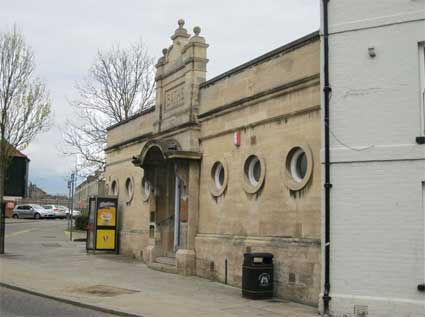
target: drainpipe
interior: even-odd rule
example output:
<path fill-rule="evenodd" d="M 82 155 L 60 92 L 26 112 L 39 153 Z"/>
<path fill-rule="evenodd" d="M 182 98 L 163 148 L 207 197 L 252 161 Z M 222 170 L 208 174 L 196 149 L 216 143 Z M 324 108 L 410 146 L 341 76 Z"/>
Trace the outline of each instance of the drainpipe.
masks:
<path fill-rule="evenodd" d="M 330 293 L 330 192 L 332 185 L 330 181 L 330 163 L 329 118 L 329 97 L 331 90 L 329 83 L 329 59 L 328 36 L 329 36 L 328 29 L 328 4 L 329 0 L 323 0 L 323 43 L 324 49 L 323 53 L 324 63 L 324 85 L 323 89 L 324 95 L 324 114 L 325 160 L 325 181 L 324 185 L 325 195 L 325 250 L 325 270 L 323 300 L 324 310 L 324 314 L 329 314 L 329 301 L 331 300 Z"/>

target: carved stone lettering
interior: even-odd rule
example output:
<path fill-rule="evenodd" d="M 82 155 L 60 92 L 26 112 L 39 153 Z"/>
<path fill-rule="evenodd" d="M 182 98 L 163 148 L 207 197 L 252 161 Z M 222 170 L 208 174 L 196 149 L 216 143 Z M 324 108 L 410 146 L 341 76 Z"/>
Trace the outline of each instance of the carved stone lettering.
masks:
<path fill-rule="evenodd" d="M 184 103 L 184 85 L 180 85 L 176 87 L 167 91 L 166 90 L 165 99 L 165 109 L 168 110 L 172 108 L 176 108 L 183 105 Z"/>

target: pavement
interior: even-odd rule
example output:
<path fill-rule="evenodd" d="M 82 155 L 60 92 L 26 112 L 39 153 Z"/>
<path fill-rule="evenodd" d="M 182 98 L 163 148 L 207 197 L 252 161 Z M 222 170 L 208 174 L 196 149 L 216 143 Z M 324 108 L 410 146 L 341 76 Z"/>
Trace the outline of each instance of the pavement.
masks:
<path fill-rule="evenodd" d="M 113 254 L 87 254 L 84 242 L 72 242 L 65 236 L 66 220 L 18 220 L 6 221 L 6 254 L 0 257 L 0 285 L 6 285 L 37 294 L 86 307 L 90 307 L 106 312 L 130 316 L 175 317 L 185 316 L 198 317 L 242 317 L 265 316 L 318 317 L 318 312 L 316 308 L 276 299 L 263 301 L 255 301 L 242 298 L 240 289 L 193 276 L 187 277 L 179 275 L 154 271 L 138 260 Z"/>

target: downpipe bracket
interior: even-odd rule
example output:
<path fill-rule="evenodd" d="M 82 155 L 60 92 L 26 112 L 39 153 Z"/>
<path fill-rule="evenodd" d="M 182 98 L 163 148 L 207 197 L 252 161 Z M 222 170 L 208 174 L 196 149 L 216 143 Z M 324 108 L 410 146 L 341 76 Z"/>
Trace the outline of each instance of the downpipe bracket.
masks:
<path fill-rule="evenodd" d="M 323 90 L 325 93 L 329 93 L 332 92 L 332 88 L 329 86 L 324 86 Z"/>

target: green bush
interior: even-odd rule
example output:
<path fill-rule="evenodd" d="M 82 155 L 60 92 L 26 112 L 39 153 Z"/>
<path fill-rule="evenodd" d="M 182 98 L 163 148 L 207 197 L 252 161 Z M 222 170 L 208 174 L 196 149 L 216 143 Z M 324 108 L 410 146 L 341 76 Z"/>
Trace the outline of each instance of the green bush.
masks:
<path fill-rule="evenodd" d="M 87 229 L 88 221 L 88 215 L 84 213 L 75 218 L 75 229 L 80 230 L 85 230 Z"/>

